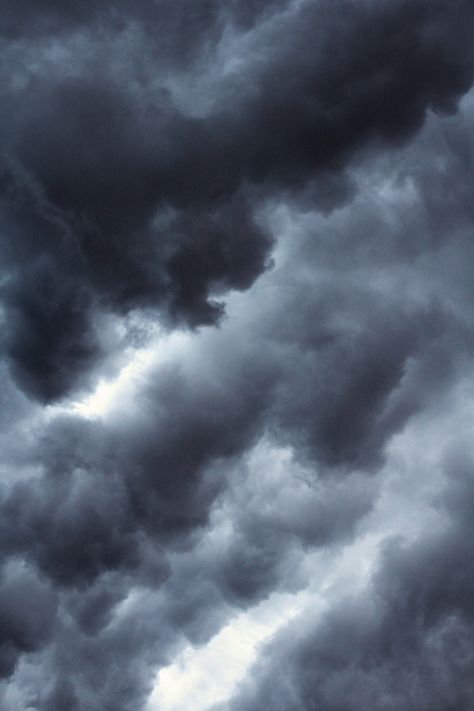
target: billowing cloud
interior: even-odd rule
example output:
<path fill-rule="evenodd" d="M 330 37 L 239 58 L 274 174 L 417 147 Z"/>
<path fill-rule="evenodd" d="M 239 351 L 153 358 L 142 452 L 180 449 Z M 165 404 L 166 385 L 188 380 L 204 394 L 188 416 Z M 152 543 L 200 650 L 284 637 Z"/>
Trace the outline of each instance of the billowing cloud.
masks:
<path fill-rule="evenodd" d="M 473 98 L 472 2 L 352 2 L 307 2 L 150 3 L 8 5 L 2 21 L 3 95 L 2 200 L 0 483 L 0 701 L 8 711 L 122 711 L 156 707 L 164 711 L 223 709 L 469 709 L 472 687 L 471 455 L 467 422 L 472 414 L 470 381 L 474 343 L 472 261 Z M 190 649 L 208 649 L 223 629 L 231 639 L 260 615 L 271 640 L 252 648 L 254 664 L 240 664 L 241 676 L 216 695 L 173 703 L 169 687 L 161 699 L 155 675 L 169 664 L 175 678 Z M 279 612 L 291 598 L 291 613 Z"/>
<path fill-rule="evenodd" d="M 435 531 L 429 531 L 409 546 L 395 539 L 386 541 L 378 569 L 369 587 L 362 594 L 340 600 L 316 624 L 307 619 L 292 624 L 270 643 L 246 688 L 228 706 L 232 709 L 299 709 L 336 708 L 359 709 L 366 707 L 413 710 L 422 709 L 470 708 L 474 688 L 471 673 L 474 662 L 472 648 L 474 613 L 472 598 L 473 569 L 468 543 L 472 535 L 472 494 L 473 488 L 472 461 L 457 453 L 450 456 L 446 465 L 450 484 L 443 496 L 449 519 Z"/>
<path fill-rule="evenodd" d="M 206 12 L 195 19 L 205 56 L 190 61 L 188 70 L 202 98 L 183 100 L 188 76 L 163 70 L 152 46 L 181 28 L 181 23 L 167 20 L 178 11 L 150 5 L 151 19 L 128 35 L 135 18 L 117 6 L 115 25 L 96 7 L 96 22 L 79 24 L 79 35 L 62 37 L 57 30 L 28 41 L 28 52 L 22 54 L 26 40 L 14 36 L 4 54 L 12 76 L 5 84 L 4 207 L 9 238 L 3 249 L 6 272 L 6 350 L 18 379 L 29 393 L 45 401 L 55 400 L 76 385 L 101 353 L 93 328 L 93 311 L 154 307 L 175 322 L 196 325 L 215 322 L 223 310 L 218 297 L 228 289 L 246 289 L 266 266 L 272 237 L 256 222 L 256 205 L 276 190 L 299 190 L 323 171 L 339 174 L 355 151 L 367 144 L 403 142 L 421 124 L 427 109 L 452 112 L 461 93 L 469 87 L 474 69 L 470 38 L 472 4 L 459 1 L 457 11 L 446 13 L 444 3 L 355 4 L 351 2 L 313 3 L 282 9 L 279 5 L 252 30 L 242 29 L 232 43 L 223 30 L 214 42 L 206 43 Z M 47 7 L 42 17 L 66 21 L 71 13 Z M 55 36 L 64 44 L 64 60 L 55 60 L 50 43 Z M 206 82 L 206 71 L 222 55 L 223 69 Z M 240 52 L 248 54 L 240 71 L 231 68 Z M 124 68 L 122 53 L 130 58 Z"/>

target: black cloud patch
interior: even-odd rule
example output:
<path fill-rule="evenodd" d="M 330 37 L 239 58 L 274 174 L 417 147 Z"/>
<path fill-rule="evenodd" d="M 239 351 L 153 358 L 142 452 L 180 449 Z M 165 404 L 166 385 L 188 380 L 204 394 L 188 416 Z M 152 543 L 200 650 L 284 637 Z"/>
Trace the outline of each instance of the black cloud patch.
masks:
<path fill-rule="evenodd" d="M 62 394 L 69 384 L 71 379 L 93 367 L 100 351 L 98 339 L 90 320 L 90 295 L 75 284 L 68 285 L 65 281 L 59 285 L 54 267 L 44 262 L 23 275 L 28 284 L 28 290 L 14 287 L 7 292 L 5 300 L 5 312 L 7 316 L 7 326 L 4 340 L 6 352 L 12 364 L 12 374 L 25 391 L 41 400 L 53 400 Z"/>

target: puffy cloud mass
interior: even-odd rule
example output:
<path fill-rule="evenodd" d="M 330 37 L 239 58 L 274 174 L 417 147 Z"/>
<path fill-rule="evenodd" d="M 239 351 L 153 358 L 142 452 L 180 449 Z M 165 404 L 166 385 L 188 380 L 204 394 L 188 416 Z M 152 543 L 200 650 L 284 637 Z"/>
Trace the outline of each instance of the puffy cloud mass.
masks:
<path fill-rule="evenodd" d="M 473 533 L 472 368 L 474 341 L 473 227 L 474 5 L 470 0 L 297 0 L 201 2 L 32 3 L 7 1 L 0 23 L 2 82 L 0 337 L 0 705 L 8 711 L 247 711 L 336 710 L 471 711 L 474 694 L 474 573 L 469 548 Z M 255 643 L 244 659 L 235 652 L 244 619 Z M 235 641 L 223 650 L 227 670 L 211 656 L 221 638 Z M 185 672 L 191 650 L 208 664 Z"/>

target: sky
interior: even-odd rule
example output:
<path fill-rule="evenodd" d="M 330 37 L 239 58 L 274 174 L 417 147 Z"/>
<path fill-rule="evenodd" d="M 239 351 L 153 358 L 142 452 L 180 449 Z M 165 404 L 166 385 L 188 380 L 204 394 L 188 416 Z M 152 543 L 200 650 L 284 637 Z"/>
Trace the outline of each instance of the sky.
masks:
<path fill-rule="evenodd" d="M 0 708 L 13 711 L 474 711 L 474 157 L 474 3 L 470 0 L 86 0 L 4 0 L 0 21 L 1 75 L 0 217 Z"/>

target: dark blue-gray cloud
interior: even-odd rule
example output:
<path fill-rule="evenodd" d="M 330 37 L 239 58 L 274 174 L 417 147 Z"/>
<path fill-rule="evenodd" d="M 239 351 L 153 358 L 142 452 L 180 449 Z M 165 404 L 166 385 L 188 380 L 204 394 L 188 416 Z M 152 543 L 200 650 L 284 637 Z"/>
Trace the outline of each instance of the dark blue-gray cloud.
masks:
<path fill-rule="evenodd" d="M 306 584 L 303 560 L 317 549 L 336 557 L 355 540 L 385 490 L 387 449 L 414 421 L 433 418 L 464 385 L 473 353 L 472 310 L 472 95 L 463 99 L 474 77 L 472 42 L 474 6 L 468 1 L 337 2 L 285 2 L 171 3 L 8 4 L 2 23 L 2 48 L 8 75 L 3 85 L 1 335 L 0 644 L 1 701 L 7 709 L 133 711 L 144 706 L 157 668 L 171 662 L 184 644 L 205 644 L 226 621 L 277 592 L 296 592 Z M 440 531 L 425 530 L 417 543 L 387 542 L 374 582 L 349 602 L 336 601 L 319 622 L 303 620 L 276 635 L 229 704 L 235 709 L 470 709 L 472 659 L 471 466 L 467 444 L 445 460 L 446 486 L 437 503 L 448 523 Z M 154 361 L 100 419 L 86 419 L 70 405 L 126 362 L 126 346 L 137 345 L 130 314 L 162 329 Z M 186 347 L 171 349 L 173 331 L 181 332 Z M 116 336 L 106 324 L 118 322 L 126 335 Z"/>
<path fill-rule="evenodd" d="M 173 322 L 195 326 L 218 321 L 222 308 L 218 299 L 228 289 L 246 289 L 267 265 L 272 238 L 256 221 L 255 205 L 275 190 L 299 190 L 322 171 L 339 174 L 355 152 L 366 144 L 404 142 L 422 123 L 427 109 L 450 113 L 472 80 L 474 65 L 470 41 L 473 16 L 471 3 L 460 0 L 448 14 L 443 2 L 360 4 L 349 2 L 305 4 L 298 10 L 280 12 L 255 36 L 260 45 L 258 57 L 215 87 L 215 98 L 204 115 L 193 115 L 178 106 L 170 89 L 158 90 L 149 66 L 144 77 L 134 48 L 123 38 L 123 51 L 132 55 L 124 73 L 116 71 L 116 54 L 122 46 L 119 38 L 102 58 L 100 40 L 93 35 L 89 44 L 85 40 L 92 29 L 82 24 L 83 37 L 63 69 L 58 59 L 48 73 L 34 68 L 35 40 L 23 71 L 11 62 L 12 79 L 4 87 L 5 168 L 2 175 L 7 241 L 1 246 L 8 280 L 5 286 L 7 329 L 5 348 L 18 380 L 30 394 L 46 402 L 56 399 L 77 385 L 101 354 L 93 334 L 92 315 L 97 308 L 125 313 L 132 308 L 154 307 Z M 161 26 L 159 4 L 143 30 L 146 48 L 151 26 L 168 37 L 166 22 Z M 126 25 L 134 19 L 119 6 L 116 12 Z M 196 23 L 205 35 L 208 23 L 199 14 Z M 206 62 L 218 61 L 211 43 Z M 45 290 L 42 299 L 34 298 L 38 290 Z M 170 8 L 162 7 L 165 20 Z"/>

